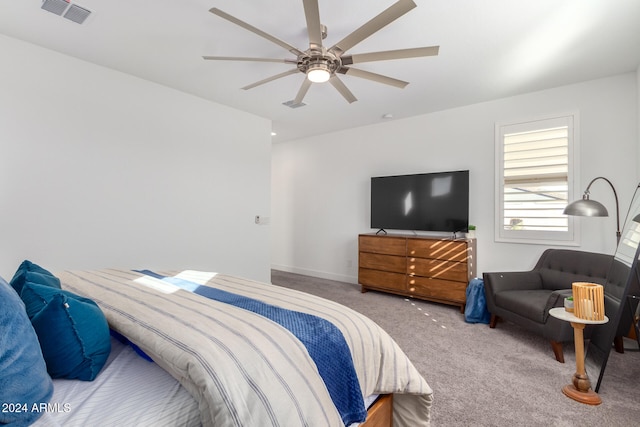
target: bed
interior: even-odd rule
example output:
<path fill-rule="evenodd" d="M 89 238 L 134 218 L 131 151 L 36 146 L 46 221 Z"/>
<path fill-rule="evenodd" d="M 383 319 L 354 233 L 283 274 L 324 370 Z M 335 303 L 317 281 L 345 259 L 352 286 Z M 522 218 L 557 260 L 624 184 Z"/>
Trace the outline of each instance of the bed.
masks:
<path fill-rule="evenodd" d="M 35 424 L 44 426 L 102 424 L 100 420 L 119 412 L 132 421 L 138 416 L 157 415 L 155 420 L 137 421 L 136 425 L 264 426 L 268 425 L 337 426 L 361 424 L 366 427 L 396 426 L 429 426 L 432 390 L 394 341 L 371 320 L 339 304 L 297 291 L 223 274 L 189 271 L 140 271 L 106 269 L 89 271 L 63 271 L 54 276 L 60 280 L 60 291 L 97 304 L 110 329 L 108 357 L 93 381 L 54 380 L 54 389 L 49 406 Z M 148 400 L 145 377 L 159 382 L 149 388 L 162 392 Z M 178 407 L 159 404 L 159 410 L 148 406 L 163 399 Z M 108 396 L 127 395 L 126 405 Z M 22 290 L 21 295 L 29 301 L 28 290 Z M 131 374 L 144 372 L 141 380 Z M 99 402 L 110 402 L 112 409 Z M 74 397 L 82 396 L 80 403 Z"/>

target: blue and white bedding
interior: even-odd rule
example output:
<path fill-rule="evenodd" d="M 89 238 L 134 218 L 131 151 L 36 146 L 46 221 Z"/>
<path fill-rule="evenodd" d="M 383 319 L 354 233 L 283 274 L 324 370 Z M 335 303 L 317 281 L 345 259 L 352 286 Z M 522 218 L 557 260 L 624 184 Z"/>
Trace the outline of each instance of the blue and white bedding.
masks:
<path fill-rule="evenodd" d="M 137 270 L 143 274 L 164 281 L 181 289 L 187 290 L 210 299 L 232 305 L 252 312 L 275 322 L 289 331 L 303 344 L 316 366 L 319 374 L 326 386 L 333 402 L 341 416 L 344 425 L 365 421 L 367 413 L 358 380 L 349 348 L 340 330 L 330 322 L 320 317 L 267 304 L 259 300 L 223 290 L 199 284 L 193 281 L 178 277 L 166 276 L 147 270 Z"/>
<path fill-rule="evenodd" d="M 58 274 L 63 288 L 94 300 L 105 314 L 111 328 L 127 337 L 181 383 L 197 401 L 201 424 L 232 426 L 262 425 L 343 426 L 344 422 L 308 350 L 288 329 L 261 315 L 227 303 L 206 298 L 162 280 L 132 271 L 110 269 L 93 271 L 69 271 Z M 257 300 L 270 305 L 319 317 L 336 326 L 342 333 L 350 352 L 362 396 L 394 393 L 394 425 L 399 426 L 429 426 L 432 391 L 394 341 L 374 323 L 365 317 L 339 304 L 296 291 L 230 276 L 213 274 L 158 272 L 162 276 L 174 277 Z"/>

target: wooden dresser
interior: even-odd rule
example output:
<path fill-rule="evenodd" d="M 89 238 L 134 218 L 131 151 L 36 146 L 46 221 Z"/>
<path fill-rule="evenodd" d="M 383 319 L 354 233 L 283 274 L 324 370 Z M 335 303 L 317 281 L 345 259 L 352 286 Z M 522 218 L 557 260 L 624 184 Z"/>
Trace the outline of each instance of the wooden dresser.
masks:
<path fill-rule="evenodd" d="M 466 300 L 466 288 L 470 280 L 476 276 L 475 259 L 475 239 L 452 239 L 392 234 L 383 235 L 363 234 L 359 236 L 359 262 L 358 281 L 363 292 L 371 289 L 459 306 L 463 313 Z"/>

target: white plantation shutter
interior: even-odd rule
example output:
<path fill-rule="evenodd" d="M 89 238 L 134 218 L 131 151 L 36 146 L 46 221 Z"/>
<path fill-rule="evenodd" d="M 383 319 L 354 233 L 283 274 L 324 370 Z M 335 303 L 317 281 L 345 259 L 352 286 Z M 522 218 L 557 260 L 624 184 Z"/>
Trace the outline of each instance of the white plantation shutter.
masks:
<path fill-rule="evenodd" d="M 562 213 L 572 196 L 573 170 L 572 160 L 574 148 L 573 116 L 563 117 L 496 126 L 497 178 L 497 207 L 496 234 L 497 240 L 521 240 L 546 242 L 553 241 L 574 241 L 572 218 Z"/>

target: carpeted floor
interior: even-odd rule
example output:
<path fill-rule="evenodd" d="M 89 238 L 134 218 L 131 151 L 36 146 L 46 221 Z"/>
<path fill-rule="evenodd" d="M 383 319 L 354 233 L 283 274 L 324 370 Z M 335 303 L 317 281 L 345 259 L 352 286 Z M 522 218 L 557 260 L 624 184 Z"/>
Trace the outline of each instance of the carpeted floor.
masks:
<path fill-rule="evenodd" d="M 573 401 L 562 394 L 561 388 L 570 382 L 575 369 L 575 355 L 573 345 L 565 345 L 565 365 L 555 361 L 549 342 L 510 323 L 500 322 L 494 330 L 483 324 L 467 324 L 457 307 L 406 298 L 372 291 L 362 294 L 358 285 L 272 270 L 272 284 L 296 289 L 339 302 L 368 316 L 386 330 L 398 343 L 434 390 L 434 404 L 432 412 L 432 426 L 524 426 L 612 426 L 619 427 L 640 425 L 640 351 L 611 352 L 599 394 L 604 402 L 598 406 L 590 406 Z M 629 341 L 628 345 L 633 346 L 636 341 Z"/>

